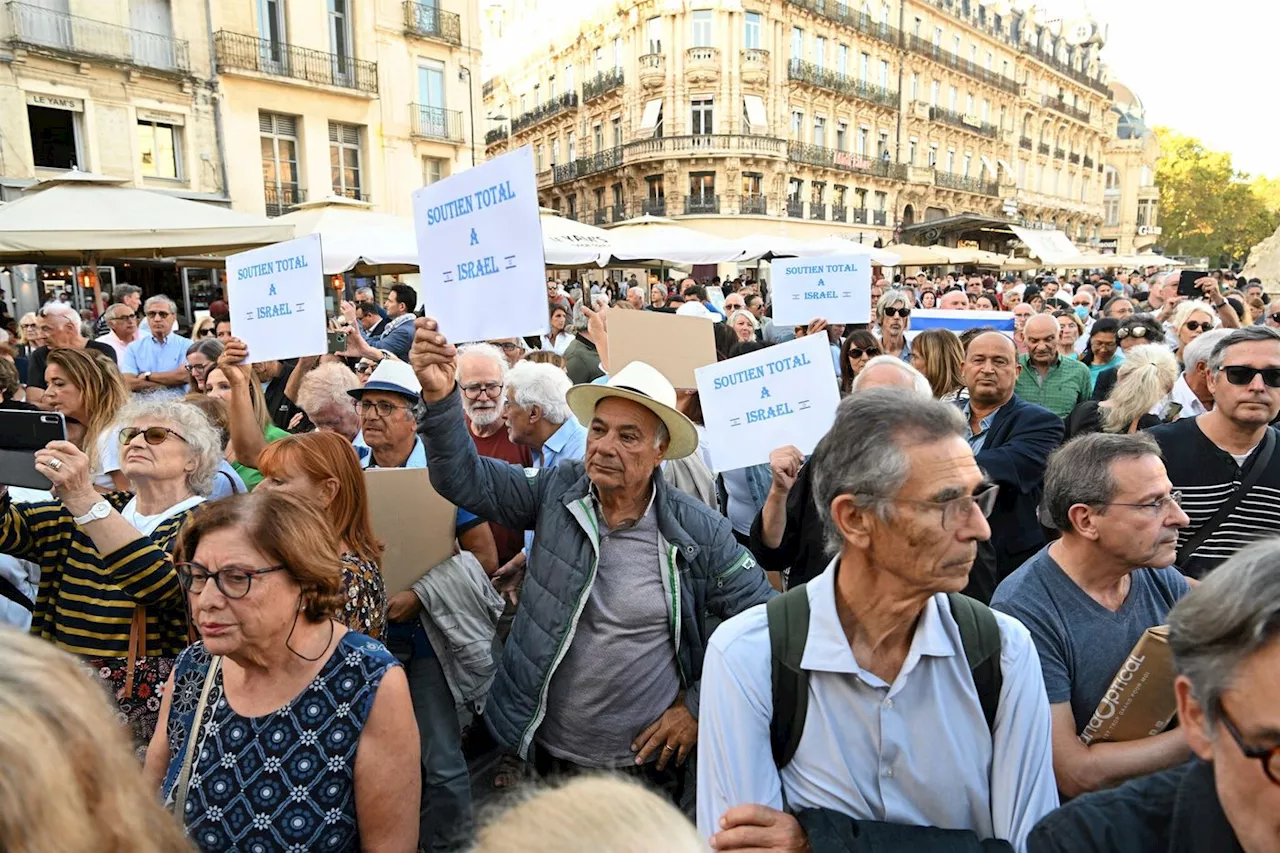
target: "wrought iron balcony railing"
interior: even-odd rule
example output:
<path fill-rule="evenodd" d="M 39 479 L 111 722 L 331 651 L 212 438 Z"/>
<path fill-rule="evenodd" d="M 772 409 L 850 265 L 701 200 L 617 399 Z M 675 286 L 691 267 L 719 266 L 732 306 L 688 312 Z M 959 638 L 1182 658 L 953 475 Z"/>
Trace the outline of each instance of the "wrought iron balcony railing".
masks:
<path fill-rule="evenodd" d="M 740 197 L 740 203 L 739 208 L 740 214 L 747 215 L 767 215 L 768 211 L 767 198 L 764 194 L 745 194 Z"/>
<path fill-rule="evenodd" d="M 486 132 L 485 139 L 486 145 L 492 145 L 506 140 L 509 136 L 508 129 L 505 126 L 492 129 Z"/>
<path fill-rule="evenodd" d="M 882 159 L 872 158 L 865 156 L 800 142 L 789 142 L 787 150 L 789 160 L 822 167 L 898 180 L 905 180 L 907 175 L 907 166 Z"/>
<path fill-rule="evenodd" d="M 893 109 L 898 107 L 898 93 L 880 86 L 859 80 L 831 69 L 820 67 L 813 63 L 798 59 L 792 59 L 787 67 L 790 80 L 804 83 L 842 95 L 853 97 Z"/>
<path fill-rule="evenodd" d="M 244 70 L 316 84 L 352 89 L 371 94 L 378 94 L 377 63 L 347 56 L 319 51 L 223 30 L 215 32 L 215 57 L 220 68 Z"/>
<path fill-rule="evenodd" d="M 603 71 L 583 84 L 582 98 L 584 102 L 589 102 L 608 93 L 621 88 L 624 82 L 623 71 L 619 66 L 607 71 Z"/>
<path fill-rule="evenodd" d="M 543 103 L 515 118 L 511 123 L 511 133 L 514 134 L 544 121 L 558 114 L 578 107 L 578 96 L 576 92 L 567 92 L 557 97 Z"/>
<path fill-rule="evenodd" d="M 442 41 L 454 45 L 461 45 L 461 24 L 459 15 L 415 0 L 405 0 L 404 5 L 405 31 L 410 35 Z"/>
<path fill-rule="evenodd" d="M 1011 94 L 1019 94 L 1020 88 L 1017 82 L 1013 79 L 970 60 L 966 60 L 938 45 L 914 35 L 910 35 L 906 37 L 905 47 L 912 52 L 925 56 L 940 64 L 957 71 L 971 78 L 995 87 Z"/>
<path fill-rule="evenodd" d="M 787 199 L 786 206 L 787 216 L 795 218 L 803 218 L 804 212 L 804 205 L 803 201 L 794 199 Z"/>
<path fill-rule="evenodd" d="M 411 104 L 411 136 L 460 143 L 465 141 L 461 112 L 420 104 Z"/>
<path fill-rule="evenodd" d="M 187 41 L 63 13 L 42 6 L 19 2 L 8 2 L 12 43 L 75 56 L 105 57 L 143 67 L 173 72 L 186 72 L 190 70 L 189 46 Z"/>
<path fill-rule="evenodd" d="M 942 188 L 952 189 L 990 196 L 998 196 L 998 183 L 994 181 L 986 181 L 942 171 L 935 171 L 935 185 Z"/>
<path fill-rule="evenodd" d="M 278 186 L 269 185 L 264 188 L 265 208 L 266 215 L 270 217 L 279 216 L 288 212 L 293 207 L 306 201 L 305 191 L 296 184 L 283 184 Z"/>
<path fill-rule="evenodd" d="M 1085 123 L 1089 123 L 1091 119 L 1091 112 L 1087 109 L 1082 109 L 1072 104 L 1067 103 L 1064 99 L 1056 96 L 1044 95 L 1041 101 L 1043 106 Z"/>
<path fill-rule="evenodd" d="M 944 108 L 930 106 L 929 111 L 930 120 L 937 121 L 959 129 L 994 139 L 998 136 L 998 128 L 990 123 L 983 121 L 972 115 L 967 115 Z"/>
<path fill-rule="evenodd" d="M 718 214 L 720 210 L 720 197 L 716 195 L 694 195 L 685 197 L 684 214 Z"/>

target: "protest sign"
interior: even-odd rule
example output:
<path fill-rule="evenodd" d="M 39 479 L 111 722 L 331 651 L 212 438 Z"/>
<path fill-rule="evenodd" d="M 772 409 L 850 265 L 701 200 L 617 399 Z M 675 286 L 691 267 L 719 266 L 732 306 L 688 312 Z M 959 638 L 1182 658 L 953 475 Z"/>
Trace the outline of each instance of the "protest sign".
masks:
<path fill-rule="evenodd" d="M 1096 741 L 1123 742 L 1149 737 L 1163 732 L 1176 712 L 1176 701 L 1174 687 L 1175 674 L 1171 650 L 1168 643 L 1168 626 L 1153 626 L 1144 632 L 1120 668 L 1080 736 L 1080 740 L 1087 745 Z"/>
<path fill-rule="evenodd" d="M 320 234 L 311 234 L 299 238 L 228 256 L 226 260 L 227 295 L 232 334 L 244 342 L 254 363 L 327 353 L 327 319 L 325 309 L 325 293 Z"/>
<path fill-rule="evenodd" d="M 777 259 L 773 261 L 773 321 L 781 325 L 805 325 L 815 318 L 822 318 L 831 323 L 870 323 L 870 287 L 871 259 L 867 254 L 840 254 L 805 258 Z"/>
<path fill-rule="evenodd" d="M 449 340 L 455 343 L 537 335 L 549 329 L 543 250 L 535 175 L 530 146 L 526 146 L 418 190 L 412 196 L 419 259 L 423 306 Z"/>
<path fill-rule="evenodd" d="M 970 329 L 984 327 L 1010 335 L 1016 330 L 1013 312 L 945 309 L 914 309 L 911 315 L 909 328 L 906 333 L 907 339 L 912 339 L 921 332 L 930 329 L 945 329 L 959 335 Z"/>
<path fill-rule="evenodd" d="M 691 389 L 695 387 L 695 368 L 716 363 L 717 358 L 714 337 L 714 322 L 704 318 L 643 311 L 611 310 L 608 314 L 607 336 L 610 373 L 615 374 L 632 361 L 642 361 L 657 369 L 676 389 Z"/>
<path fill-rule="evenodd" d="M 716 473 L 768 462 L 770 452 L 779 446 L 794 445 L 807 456 L 833 423 L 839 397 L 830 347 L 826 334 L 808 336 L 695 370 L 712 463 Z"/>
<path fill-rule="evenodd" d="M 364 472 L 368 495 L 369 516 L 373 523 L 374 533 L 385 545 L 379 566 L 388 595 L 406 591 L 429 570 L 453 555 L 457 509 L 433 489 L 426 468 L 401 468 L 397 469 L 371 469 Z"/>

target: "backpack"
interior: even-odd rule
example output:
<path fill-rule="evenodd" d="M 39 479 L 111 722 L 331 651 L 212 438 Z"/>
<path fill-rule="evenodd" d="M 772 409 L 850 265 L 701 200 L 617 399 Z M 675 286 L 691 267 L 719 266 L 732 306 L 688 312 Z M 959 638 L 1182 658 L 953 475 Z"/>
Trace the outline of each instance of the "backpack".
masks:
<path fill-rule="evenodd" d="M 770 736 L 773 756 L 778 771 L 790 763 L 801 739 L 807 715 L 809 673 L 801 668 L 809 624 L 809 602 L 805 585 L 801 584 L 770 600 L 766 607 L 772 654 L 772 685 L 773 711 L 770 723 Z M 993 732 L 1002 682 L 1000 662 L 1001 639 L 994 613 L 985 605 L 960 593 L 950 593 L 948 597 L 952 614 L 957 624 L 965 653 L 989 730 Z"/>

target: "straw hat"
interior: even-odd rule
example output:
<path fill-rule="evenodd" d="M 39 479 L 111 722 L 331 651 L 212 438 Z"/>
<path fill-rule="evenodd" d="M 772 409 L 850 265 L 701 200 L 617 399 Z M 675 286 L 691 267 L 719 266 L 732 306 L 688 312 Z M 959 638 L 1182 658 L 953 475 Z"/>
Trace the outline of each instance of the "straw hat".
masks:
<path fill-rule="evenodd" d="M 671 437 L 665 459 L 678 459 L 690 455 L 697 449 L 698 437 L 693 423 L 676 409 L 676 392 L 672 385 L 658 370 L 643 362 L 633 361 L 615 375 L 610 377 L 607 384 L 576 384 L 567 391 L 566 400 L 571 410 L 580 423 L 587 425 L 592 421 L 597 404 L 605 398 L 616 397 L 632 401 L 650 410 L 663 421 Z"/>

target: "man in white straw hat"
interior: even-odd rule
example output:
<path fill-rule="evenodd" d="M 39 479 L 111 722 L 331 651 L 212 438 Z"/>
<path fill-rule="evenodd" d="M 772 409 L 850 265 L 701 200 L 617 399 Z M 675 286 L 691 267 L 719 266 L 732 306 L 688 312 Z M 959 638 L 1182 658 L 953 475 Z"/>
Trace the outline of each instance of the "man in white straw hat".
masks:
<path fill-rule="evenodd" d="M 676 410 L 676 394 L 670 383 L 652 366 L 634 361 L 602 384 L 577 384 L 567 392 L 567 404 L 588 431 L 585 459 L 533 470 L 478 456 L 467 432 L 455 379 L 456 351 L 429 317 L 418 320 L 410 361 L 420 381 L 425 408 L 418 425 L 434 487 L 447 499 L 494 523 L 535 532 L 520 603 L 484 715 L 494 736 L 545 775 L 612 769 L 640 777 L 679 803 L 694 780 L 685 780 L 684 766 L 698 739 L 698 700 L 709 613 L 725 620 L 775 595 L 751 554 L 736 542 L 727 519 L 667 485 L 659 470 L 663 460 L 685 457 L 697 449 L 694 424 Z"/>

